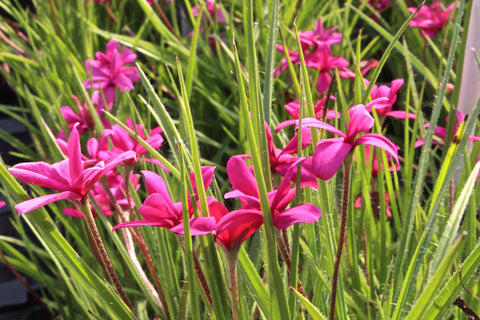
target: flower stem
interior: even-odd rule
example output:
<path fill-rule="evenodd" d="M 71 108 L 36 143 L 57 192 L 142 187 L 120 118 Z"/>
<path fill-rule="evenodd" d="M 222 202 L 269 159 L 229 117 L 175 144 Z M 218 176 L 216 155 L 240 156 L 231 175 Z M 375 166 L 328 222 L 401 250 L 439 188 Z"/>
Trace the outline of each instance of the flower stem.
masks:
<path fill-rule="evenodd" d="M 131 303 L 125 293 L 122 287 L 118 277 L 109 258 L 98 230 L 96 226 L 94 218 L 90 207 L 88 203 L 87 204 L 88 199 L 86 198 L 84 202 L 80 204 L 79 208 L 80 207 L 84 217 L 87 224 L 87 229 L 92 239 L 98 253 L 100 257 L 102 267 L 109 276 L 112 282 L 121 298 L 128 307 L 133 311 Z"/>
<path fill-rule="evenodd" d="M 213 304 L 209 286 L 201 267 L 198 257 L 193 249 L 192 252 L 194 267 L 195 272 L 197 275 L 198 279 L 207 299 L 209 304 L 212 309 L 214 311 Z M 183 249 L 186 252 L 185 240 L 180 236 L 177 235 L 177 238 Z"/>
<path fill-rule="evenodd" d="M 130 231 L 127 227 L 121 229 L 123 239 L 128 253 L 138 271 L 140 276 L 149 289 L 152 294 L 158 301 L 161 308 L 165 313 L 166 319 L 171 319 L 165 295 L 154 266 L 150 253 L 142 235 L 137 226 Z M 117 223 L 123 223 L 128 221 L 128 215 L 123 212 L 123 210 L 109 188 L 107 178 L 101 177 L 100 182 L 115 210 L 115 218 Z M 140 265 L 136 256 L 135 251 L 131 243 L 131 238 L 136 242 L 144 257 L 155 284 L 156 290 L 151 284 Z M 126 197 L 128 201 L 128 208 L 130 212 L 130 216 L 134 216 L 128 184 L 128 178 L 131 170 L 127 169 L 124 177 Z"/>
<path fill-rule="evenodd" d="M 338 280 L 338 276 L 342 254 L 343 249 L 345 241 L 345 238 L 347 219 L 349 198 L 352 166 L 353 154 L 351 151 L 346 157 L 343 163 L 343 188 L 342 203 L 341 220 L 339 240 L 338 244 L 333 276 L 332 285 L 331 298 L 329 319 L 334 320 L 335 316 L 335 311 L 336 299 Z"/>
<path fill-rule="evenodd" d="M 228 270 L 229 278 L 230 288 L 232 295 L 231 294 L 232 306 L 232 311 L 234 320 L 238 319 L 237 311 L 238 301 L 239 303 L 238 289 L 237 274 L 236 269 L 236 265 L 238 257 L 238 249 L 234 249 L 230 250 L 223 250 L 226 258 Z"/>

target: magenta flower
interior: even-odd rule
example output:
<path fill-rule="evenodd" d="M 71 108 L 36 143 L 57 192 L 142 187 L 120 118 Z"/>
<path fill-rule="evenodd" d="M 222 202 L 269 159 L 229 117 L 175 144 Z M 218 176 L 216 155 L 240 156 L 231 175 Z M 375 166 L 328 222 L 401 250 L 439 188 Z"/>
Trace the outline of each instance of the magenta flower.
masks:
<path fill-rule="evenodd" d="M 391 86 L 383 85 L 378 86 L 374 85 L 370 94 L 371 100 L 379 100 L 374 104 L 370 104 L 367 106 L 367 110 L 372 113 L 372 107 L 380 118 L 385 118 L 388 116 L 401 119 L 409 118 L 410 119 L 415 119 L 416 115 L 411 113 L 407 113 L 404 111 L 398 110 L 392 111 L 393 106 L 396 101 L 398 90 L 402 87 L 404 83 L 404 79 L 396 79 L 391 82 Z M 369 81 L 365 79 L 364 80 L 367 87 L 369 85 Z M 386 100 L 379 98 L 387 98 Z"/>
<path fill-rule="evenodd" d="M 329 46 L 324 44 L 318 46 L 317 50 L 316 50 L 309 55 L 310 63 L 311 67 L 320 71 L 317 84 L 317 90 L 323 94 L 327 91 L 331 81 L 331 71 L 338 69 L 340 76 L 342 79 L 355 77 L 354 73 L 346 68 L 350 64 L 345 58 L 341 57 L 337 57 L 331 56 L 331 50 Z"/>
<path fill-rule="evenodd" d="M 111 108 L 111 104 L 114 100 L 116 87 L 123 91 L 130 91 L 134 88 L 133 83 L 139 80 L 140 76 L 135 66 L 128 67 L 123 65 L 134 62 L 136 55 L 127 48 L 120 52 L 119 49 L 119 42 L 112 40 L 106 44 L 106 53 L 96 52 L 95 56 L 98 60 L 87 60 L 85 64 L 85 68 L 88 74 L 91 74 L 92 78 L 83 82 L 85 88 L 101 90 L 107 102 L 109 108 Z M 99 103 L 103 100 L 99 92 L 95 98 Z"/>
<path fill-rule="evenodd" d="M 68 141 L 68 159 L 55 163 L 51 165 L 44 162 L 38 162 L 20 163 L 9 169 L 10 173 L 16 178 L 26 183 L 61 191 L 60 193 L 50 194 L 22 202 L 15 206 L 16 210 L 21 214 L 28 212 L 55 201 L 66 199 L 71 199 L 81 201 L 85 200 L 90 190 L 100 178 L 119 164 L 136 156 L 134 152 L 124 152 L 112 157 L 105 162 L 101 161 L 90 167 L 86 168 L 85 164 L 82 158 L 79 135 L 74 125 Z"/>
<path fill-rule="evenodd" d="M 168 192 L 165 182 L 158 174 L 148 171 L 142 171 L 145 177 L 147 191 L 149 195 L 139 209 L 139 213 L 144 217 L 144 220 L 131 221 L 120 224 L 114 227 L 113 230 L 125 227 L 148 226 L 154 226 L 166 228 L 177 234 L 184 234 L 184 230 L 183 217 L 182 213 L 183 209 L 182 202 L 178 202 L 174 203 Z M 190 227 L 191 235 L 201 235 L 213 232 L 216 224 L 214 217 L 194 217 L 190 219 Z M 214 167 L 202 167 L 202 175 L 206 189 L 210 185 L 213 175 Z M 190 179 L 196 196 L 196 186 L 194 177 L 191 173 Z M 189 212 L 191 218 L 193 214 L 193 206 L 189 203 Z"/>
<path fill-rule="evenodd" d="M 295 100 L 283 106 L 289 114 L 295 119 L 299 119 L 299 109 L 300 107 L 299 100 Z M 317 119 L 321 120 L 323 115 L 323 110 L 326 97 L 324 97 L 318 101 L 314 107 L 315 117 Z M 326 119 L 333 119 L 338 118 L 340 117 L 340 113 L 338 111 L 332 110 L 327 110 L 326 113 Z M 335 96 L 331 95 L 329 100 L 336 100 Z"/>
<path fill-rule="evenodd" d="M 6 204 L 5 201 L 0 201 L 0 208 L 4 206 Z"/>
<path fill-rule="evenodd" d="M 315 55 L 305 54 L 304 58 L 306 66 L 309 67 L 313 68 L 317 66 L 318 66 L 317 58 Z M 281 65 L 274 70 L 274 77 L 277 77 L 279 73 L 287 69 L 288 65 L 288 63 L 287 58 L 283 58 L 281 61 Z M 290 50 L 288 50 L 291 62 L 295 65 L 299 65 L 300 63 L 300 59 L 299 52 L 294 52 Z M 279 52 L 284 53 L 285 53 L 284 48 L 283 46 L 279 45 L 275 46 Z"/>
<path fill-rule="evenodd" d="M 266 129 L 270 168 L 272 173 L 276 172 L 282 176 L 285 177 L 292 164 L 301 158 L 291 155 L 297 153 L 298 143 L 298 135 L 295 135 L 287 144 L 283 150 L 275 147 L 271 131 L 267 124 L 265 124 Z M 301 185 L 306 187 L 317 188 L 317 181 L 312 171 L 308 161 L 304 159 L 301 163 Z M 302 148 L 304 148 L 311 144 L 311 134 L 310 129 L 304 129 L 302 132 Z M 296 179 L 296 169 L 295 167 L 291 178 L 294 183 Z"/>
<path fill-rule="evenodd" d="M 113 145 L 113 149 L 109 151 L 115 154 L 131 150 L 135 152 L 138 156 L 143 155 L 148 153 L 148 150 L 135 139 L 130 136 L 127 131 L 123 129 L 120 125 L 113 125 L 111 130 L 106 130 L 103 134 L 108 135 Z M 127 127 L 133 131 L 148 144 L 154 149 L 159 149 L 162 145 L 164 140 L 161 134 L 162 130 L 159 126 L 149 131 L 149 138 L 146 137 L 142 124 L 134 125 L 133 121 L 130 117 L 126 122 Z M 156 164 L 168 171 L 166 167 L 161 162 L 156 159 L 149 159 L 143 158 L 142 160 Z M 133 164 L 134 159 L 132 159 L 131 164 Z"/>
<path fill-rule="evenodd" d="M 434 135 L 437 139 L 432 140 L 432 144 L 444 145 L 447 132 L 447 129 L 442 127 L 436 126 L 434 130 Z M 455 115 L 456 115 L 453 132 L 453 138 L 457 132 L 459 127 L 465 119 L 465 117 L 461 111 L 456 111 Z M 415 142 L 415 148 L 422 146 L 425 143 L 424 139 L 420 139 Z M 468 141 L 480 141 L 480 137 L 472 135 L 468 137 Z M 450 117 L 446 116 L 446 122 L 448 123 Z M 429 127 L 429 124 L 425 124 L 424 127 L 427 128 Z"/>
<path fill-rule="evenodd" d="M 361 144 L 368 145 L 372 145 L 383 149 L 398 162 L 397 153 L 397 148 L 390 140 L 379 134 L 367 133 L 373 126 L 374 120 L 364 105 L 352 106 L 349 111 L 350 119 L 347 134 L 328 124 L 316 119 L 308 118 L 303 120 L 302 125 L 305 127 L 314 127 L 327 130 L 341 137 L 339 138 L 332 138 L 319 141 L 313 155 L 313 171 L 316 177 L 325 180 L 329 179 L 337 172 L 348 153 L 354 150 L 355 147 Z M 378 101 L 372 101 L 371 105 Z M 359 133 L 365 133 L 358 137 Z"/>
<path fill-rule="evenodd" d="M 379 10 L 385 7 L 389 7 L 391 3 L 391 0 L 369 0 L 369 4 L 377 10 Z"/>
<path fill-rule="evenodd" d="M 215 237 L 215 242 L 224 250 L 231 251 L 238 250 L 241 246 L 261 225 L 263 221 L 257 219 L 228 229 L 220 233 L 216 232 Z M 214 202 L 209 206 L 210 214 L 215 218 L 217 223 L 219 223 L 223 217 L 230 213 L 224 205 L 219 202 Z"/>
<path fill-rule="evenodd" d="M 417 14 L 409 24 L 410 27 L 416 27 L 420 28 L 420 33 L 423 38 L 427 37 L 432 38 L 440 31 L 444 28 L 448 21 L 453 19 L 453 15 L 451 12 L 457 4 L 452 2 L 445 10 L 442 9 L 442 5 L 441 1 L 435 1 L 429 6 L 424 5 L 420 9 Z M 417 8 L 413 8 L 409 8 L 410 13 L 415 12 Z"/>
<path fill-rule="evenodd" d="M 341 42 L 342 34 L 334 32 L 337 28 L 336 26 L 325 29 L 323 27 L 322 18 L 319 18 L 316 23 L 314 29 L 311 31 L 299 32 L 299 36 L 301 44 L 306 46 L 306 48 L 311 47 L 315 48 L 321 44 L 332 45 L 338 44 Z"/>
<path fill-rule="evenodd" d="M 110 171 L 106 175 L 108 179 L 108 184 L 110 187 L 110 191 L 121 209 L 126 213 L 130 205 L 133 207 L 135 206 L 133 199 L 126 199 L 126 187 L 125 182 L 121 174 Z M 100 182 L 97 182 L 90 191 L 90 193 L 100 209 L 102 214 L 106 216 L 113 216 L 114 206 Z M 63 210 L 64 214 L 77 218 L 84 218 L 80 210 L 70 207 Z M 139 174 L 130 174 L 130 181 L 135 191 L 140 187 L 139 182 Z M 94 217 L 98 217 L 98 212 L 92 207 L 92 213 Z"/>
<path fill-rule="evenodd" d="M 331 80 L 330 72 L 337 68 L 342 79 L 355 77 L 354 73 L 346 68 L 350 64 L 347 60 L 341 57 L 337 57 L 331 56 L 331 49 L 326 43 L 319 43 L 316 49 L 310 53 L 304 55 L 304 57 L 306 66 L 320 71 L 317 85 L 317 89 L 320 93 L 324 94 L 327 90 L 330 84 Z M 281 65 L 274 70 L 274 77 L 278 76 L 279 72 L 283 71 L 289 66 L 286 58 L 281 59 Z M 299 52 L 293 52 L 289 50 L 289 54 L 292 64 L 300 64 Z M 283 46 L 277 45 L 277 50 L 284 54 L 284 50 Z"/>
<path fill-rule="evenodd" d="M 260 201 L 255 177 L 241 156 L 234 156 L 227 162 L 227 170 L 228 176 L 232 185 L 233 191 L 225 194 L 225 198 L 238 198 L 243 204 L 241 209 L 233 211 L 227 214 L 218 222 L 216 230 L 217 237 L 223 232 L 231 228 L 249 225 L 249 232 L 253 233 L 263 222 L 263 217 L 260 208 Z M 291 188 L 291 181 L 294 171 L 289 169 L 277 190 L 268 193 L 269 202 L 274 226 L 280 229 L 284 229 L 296 223 L 303 222 L 314 222 L 318 220 L 321 215 L 321 211 L 313 205 L 308 203 L 303 204 L 287 209 L 287 207 L 294 197 L 296 192 L 295 188 Z M 295 168 L 300 160 L 293 163 L 291 168 Z"/>
<path fill-rule="evenodd" d="M 75 124 L 78 123 L 77 130 L 80 135 L 89 130 L 95 128 L 95 123 L 89 109 L 85 102 L 81 103 L 78 98 L 74 95 L 71 97 L 76 101 L 78 109 L 78 113 L 73 110 L 70 106 L 64 106 L 60 107 L 61 112 L 64 118 L 67 123 L 67 127 L 70 132 Z M 63 128 L 58 134 L 58 138 L 67 141 L 66 136 Z M 109 123 L 107 119 L 101 119 L 101 120 L 105 128 L 109 128 Z M 99 117 L 103 114 L 100 109 L 96 109 L 98 110 L 98 115 Z"/>
<path fill-rule="evenodd" d="M 205 0 L 205 1 L 207 8 L 208 14 L 212 17 L 213 21 L 215 21 L 219 23 L 227 23 L 226 17 L 225 16 L 220 8 L 215 8 L 215 1 L 213 0 Z M 192 8 L 192 14 L 197 18 L 202 7 L 202 3 Z"/>

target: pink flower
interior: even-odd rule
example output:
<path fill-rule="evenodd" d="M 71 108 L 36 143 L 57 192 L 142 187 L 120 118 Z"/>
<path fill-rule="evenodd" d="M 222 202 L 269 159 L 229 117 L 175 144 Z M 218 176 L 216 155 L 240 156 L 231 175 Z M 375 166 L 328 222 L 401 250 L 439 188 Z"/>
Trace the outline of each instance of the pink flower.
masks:
<path fill-rule="evenodd" d="M 223 249 L 229 251 L 238 250 L 242 244 L 244 242 L 260 227 L 263 221 L 257 219 L 228 229 L 220 233 L 215 233 L 215 242 Z M 210 214 L 215 218 L 217 223 L 219 223 L 225 215 L 229 214 L 228 209 L 222 204 L 218 202 L 214 202 L 209 206 Z"/>
<path fill-rule="evenodd" d="M 432 140 L 432 144 L 444 145 L 447 132 L 447 129 L 442 127 L 436 126 L 434 130 L 434 137 L 438 137 L 436 140 Z M 456 117 L 453 130 L 453 138 L 457 132 L 459 127 L 465 119 L 465 117 L 461 111 L 456 111 Z M 415 148 L 423 146 L 424 142 L 424 139 L 420 139 L 415 142 Z M 480 137 L 472 135 L 468 137 L 468 141 L 480 141 Z M 450 117 L 446 116 L 446 122 L 448 123 Z M 425 124 L 424 127 L 427 128 L 429 127 L 429 124 Z"/>
<path fill-rule="evenodd" d="M 110 191 L 118 204 L 123 211 L 127 211 L 130 204 L 133 208 L 135 205 L 133 199 L 128 200 L 126 197 L 126 189 L 125 182 L 121 174 L 110 171 L 106 176 L 108 177 L 108 183 L 110 187 Z M 102 213 L 106 216 L 112 216 L 115 209 L 113 204 L 107 194 L 101 183 L 97 182 L 90 191 L 90 193 L 99 207 Z M 83 218 L 83 214 L 78 209 L 69 207 L 63 210 L 64 214 L 77 218 Z M 136 191 L 139 187 L 139 174 L 130 174 L 130 182 Z M 94 217 L 98 216 L 97 211 L 92 207 L 92 212 Z"/>
<path fill-rule="evenodd" d="M 0 201 L 0 208 L 4 206 L 6 204 L 5 201 Z"/>
<path fill-rule="evenodd" d="M 383 7 L 387 7 L 390 6 L 391 2 L 391 0 L 369 0 L 369 4 L 377 10 L 379 10 L 383 8 Z"/>
<path fill-rule="evenodd" d="M 234 156 L 227 162 L 227 170 L 228 176 L 232 185 L 233 191 L 225 194 L 225 198 L 238 198 L 243 204 L 241 209 L 233 211 L 223 216 L 217 225 L 216 232 L 217 236 L 232 228 L 242 226 L 244 229 L 248 223 L 248 232 L 252 234 L 263 222 L 263 217 L 260 208 L 260 201 L 256 181 L 254 176 L 245 162 L 240 156 Z M 313 205 L 308 203 L 303 204 L 287 209 L 287 207 L 295 195 L 295 188 L 291 188 L 291 181 L 294 170 L 289 170 L 277 189 L 268 193 L 269 202 L 274 226 L 280 229 L 284 229 L 296 223 L 303 222 L 314 222 L 318 220 L 321 215 L 321 211 Z M 291 168 L 295 168 L 299 161 L 293 163 Z"/>
<path fill-rule="evenodd" d="M 144 217 L 144 220 L 131 221 L 120 224 L 114 227 L 113 230 L 125 227 L 148 226 L 154 226 L 166 228 L 177 234 L 184 234 L 183 214 L 182 213 L 183 209 L 182 202 L 178 202 L 174 203 L 168 192 L 164 179 L 154 172 L 146 171 L 142 171 L 145 177 L 147 191 L 149 195 L 139 209 L 139 213 Z M 213 232 L 216 224 L 214 217 L 194 217 L 190 219 L 190 227 L 191 235 L 201 235 Z M 212 180 L 214 167 L 202 167 L 202 174 L 205 186 L 207 189 Z M 194 177 L 191 173 L 190 179 L 196 196 L 196 187 Z M 190 202 L 188 207 L 190 218 L 193 214 L 193 208 Z"/>
<path fill-rule="evenodd" d="M 323 27 L 322 18 L 319 18 L 316 23 L 314 29 L 311 31 L 299 32 L 299 36 L 301 44 L 306 46 L 306 48 L 310 46 L 314 48 L 321 44 L 332 45 L 338 44 L 341 42 L 342 34 L 333 32 L 338 28 L 336 26 L 325 29 Z"/>
<path fill-rule="evenodd" d="M 273 137 L 270 129 L 267 124 L 265 124 L 266 130 L 269 155 L 270 168 L 272 173 L 276 172 L 285 177 L 292 164 L 301 158 L 291 155 L 297 153 L 298 143 L 298 135 L 295 135 L 287 144 L 284 149 L 279 149 L 274 146 Z M 305 160 L 301 162 L 301 185 L 306 187 L 317 188 L 317 181 L 312 172 L 309 162 Z M 302 132 L 302 148 L 304 148 L 311 144 L 311 134 L 309 129 L 304 129 Z M 292 177 L 292 182 L 296 181 L 296 169 L 294 167 Z"/>
<path fill-rule="evenodd" d="M 350 64 L 347 60 L 341 57 L 337 57 L 331 56 L 331 48 L 326 44 L 320 43 L 314 51 L 305 55 L 304 57 L 306 66 L 320 71 L 317 84 L 317 90 L 322 94 L 326 93 L 331 81 L 330 72 L 337 68 L 342 79 L 354 77 L 355 73 L 345 68 Z M 274 77 L 278 76 L 279 72 L 283 71 L 289 66 L 286 58 L 281 59 L 281 65 L 274 70 Z M 289 49 L 289 54 L 292 64 L 300 64 L 299 52 L 291 52 Z M 283 46 L 277 45 L 277 50 L 284 53 L 284 49 Z"/>
<path fill-rule="evenodd" d="M 207 7 L 208 14 L 212 17 L 213 20 L 219 23 L 227 23 L 226 17 L 224 16 L 223 11 L 219 8 L 215 8 L 215 1 L 213 0 L 205 0 Z M 192 14 L 196 17 L 198 17 L 200 11 L 203 5 L 204 4 L 200 4 L 192 8 Z"/>
<path fill-rule="evenodd" d="M 448 21 L 453 19 L 453 15 L 451 12 L 457 4 L 453 3 L 448 6 L 446 10 L 443 10 L 441 1 L 435 1 L 429 6 L 424 5 L 420 9 L 417 14 L 409 24 L 409 26 L 414 27 L 420 28 L 420 33 L 424 39 L 427 35 L 430 38 L 432 38 L 440 31 L 444 28 Z M 410 13 L 415 12 L 417 8 L 409 8 Z"/>
<path fill-rule="evenodd" d="M 322 44 L 324 45 L 319 45 L 317 49 L 309 55 L 310 64 L 309 66 L 320 71 L 317 84 L 317 90 L 322 94 L 326 93 L 331 81 L 331 77 L 330 72 L 336 69 L 338 69 L 340 76 L 342 79 L 354 77 L 355 75 L 354 73 L 346 68 L 350 64 L 345 58 L 341 57 L 337 57 L 331 56 L 331 50 L 329 46 Z"/>
<path fill-rule="evenodd" d="M 87 73 L 91 74 L 92 78 L 83 82 L 84 86 L 88 89 L 92 88 L 102 91 L 109 108 L 115 97 L 115 88 L 117 87 L 123 91 L 130 91 L 134 88 L 133 83 L 139 80 L 140 77 L 136 68 L 132 66 L 128 67 L 123 65 L 134 62 L 136 55 L 127 48 L 120 52 L 119 49 L 119 42 L 112 40 L 106 44 L 106 53 L 96 52 L 95 56 L 98 60 L 86 60 L 85 67 Z M 101 94 L 97 92 L 96 101 L 102 102 Z"/>
<path fill-rule="evenodd" d="M 84 201 L 89 191 L 100 178 L 119 164 L 135 157 L 135 152 L 125 152 L 112 157 L 105 162 L 101 161 L 90 167 L 86 168 L 85 163 L 82 158 L 79 135 L 74 125 L 68 141 L 68 159 L 55 163 L 51 165 L 44 162 L 38 162 L 20 163 L 9 169 L 10 173 L 18 179 L 26 183 L 61 191 L 62 192 L 43 196 L 22 202 L 15 206 L 16 210 L 21 214 L 28 212 L 55 201 L 66 199 L 72 199 L 80 201 Z"/>
<path fill-rule="evenodd" d="M 81 135 L 88 130 L 95 128 L 95 123 L 86 103 L 80 103 L 79 99 L 74 95 L 71 96 L 76 101 L 78 109 L 78 113 L 73 110 L 70 106 L 64 106 L 60 107 L 61 112 L 64 118 L 67 123 L 67 127 L 70 132 L 75 124 L 78 123 L 77 130 L 80 136 Z M 65 133 L 62 128 L 57 137 L 66 141 L 66 137 Z M 103 126 L 109 128 L 109 123 L 107 119 L 102 119 Z M 97 113 L 99 117 L 102 115 L 101 109 L 97 109 Z"/>
<path fill-rule="evenodd" d="M 294 119 L 298 119 L 299 117 L 299 109 L 300 107 L 299 100 L 295 100 L 283 106 L 287 111 Z M 324 97 L 318 101 L 314 107 L 315 117 L 316 119 L 321 120 L 323 116 L 323 110 L 326 97 Z M 338 118 L 340 117 L 340 113 L 334 110 L 327 110 L 326 113 L 326 119 L 333 119 Z M 335 96 L 330 96 L 330 100 L 335 100 Z"/>
<path fill-rule="evenodd" d="M 135 139 L 130 136 L 127 131 L 123 129 L 120 125 L 117 124 L 112 126 L 112 129 L 103 133 L 108 135 L 113 145 L 113 149 L 109 152 L 116 154 L 130 150 L 135 152 L 138 156 L 143 155 L 148 153 L 148 150 Z M 133 131 L 148 144 L 154 149 L 159 149 L 162 145 L 164 140 L 161 134 L 162 130 L 159 126 L 149 131 L 149 138 L 146 137 L 142 124 L 134 125 L 133 121 L 130 117 L 126 122 L 127 127 Z M 142 160 L 154 163 L 162 167 L 163 169 L 168 171 L 166 167 L 161 162 L 156 159 L 142 159 Z M 130 160 L 131 165 L 135 159 Z"/>
<path fill-rule="evenodd" d="M 325 180 L 329 179 L 337 172 L 348 153 L 354 150 L 355 147 L 361 144 L 368 145 L 372 145 L 383 149 L 398 162 L 396 146 L 389 140 L 380 134 L 366 133 L 373 127 L 374 121 L 364 105 L 352 106 L 349 111 L 350 119 L 347 134 L 328 124 L 316 119 L 308 118 L 303 120 L 302 125 L 305 127 L 314 127 L 327 130 L 341 137 L 339 138 L 332 138 L 319 141 L 313 155 L 313 171 L 316 177 Z M 365 134 L 358 137 L 356 136 L 361 133 Z M 378 101 L 372 101 L 371 105 Z"/>
<path fill-rule="evenodd" d="M 407 113 L 404 111 L 392 111 L 393 106 L 396 101 L 398 90 L 402 87 L 404 83 L 404 79 L 396 79 L 391 82 L 391 86 L 383 85 L 378 86 L 374 85 L 370 94 L 371 100 L 376 100 L 382 98 L 387 98 L 387 100 L 379 100 L 374 104 L 370 104 L 367 106 L 367 110 L 372 113 L 372 107 L 375 111 L 380 118 L 385 118 L 389 116 L 396 118 L 404 119 L 406 118 L 415 119 L 416 115 L 411 113 Z M 365 82 L 368 87 L 369 81 L 365 79 Z"/>

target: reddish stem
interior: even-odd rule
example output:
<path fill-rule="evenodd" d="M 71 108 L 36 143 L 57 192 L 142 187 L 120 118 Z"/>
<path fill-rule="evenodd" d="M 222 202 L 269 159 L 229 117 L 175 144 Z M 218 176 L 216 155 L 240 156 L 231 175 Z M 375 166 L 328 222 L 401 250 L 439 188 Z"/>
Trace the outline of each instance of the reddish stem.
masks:
<path fill-rule="evenodd" d="M 336 257 L 333 276 L 332 285 L 331 298 L 329 319 L 334 320 L 335 316 L 335 310 L 336 300 L 338 281 L 338 276 L 342 254 L 343 248 L 345 243 L 345 239 L 347 219 L 348 211 L 349 193 L 351 177 L 352 165 L 353 154 L 350 152 L 346 157 L 343 163 L 344 172 L 343 173 L 343 192 L 342 205 L 341 220 L 339 240 Z"/>

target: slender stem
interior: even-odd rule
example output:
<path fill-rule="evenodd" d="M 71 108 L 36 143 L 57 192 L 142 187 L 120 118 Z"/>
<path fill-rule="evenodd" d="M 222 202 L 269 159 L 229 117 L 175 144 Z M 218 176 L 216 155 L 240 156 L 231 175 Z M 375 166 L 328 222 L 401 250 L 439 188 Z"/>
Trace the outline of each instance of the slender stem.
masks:
<path fill-rule="evenodd" d="M 195 273 L 196 273 L 209 304 L 211 306 L 212 310 L 214 310 L 213 306 L 213 302 L 211 296 L 210 289 L 208 285 L 207 281 L 201 267 L 198 257 L 196 253 L 192 247 L 192 252 L 194 267 Z M 177 234 L 177 238 L 181 245 L 184 251 L 186 251 L 185 242 L 183 238 Z"/>
<path fill-rule="evenodd" d="M 281 231 L 277 230 L 275 230 L 275 239 L 281 255 L 287 268 L 287 272 L 289 280 L 291 280 L 291 265 L 292 267 L 291 259 L 291 255 L 288 244 L 288 237 L 286 241 L 285 238 L 285 233 L 281 233 Z M 306 293 L 301 282 L 299 278 L 298 278 L 296 282 L 297 282 L 297 288 L 296 288 L 301 295 L 302 293 L 302 296 L 306 297 Z"/>
<path fill-rule="evenodd" d="M 98 230 L 96 226 L 94 218 L 90 207 L 88 203 L 87 204 L 88 199 L 86 198 L 83 203 L 80 203 L 80 207 L 86 222 L 88 231 L 90 234 L 98 253 L 99 253 L 102 266 L 108 274 L 116 289 L 121 298 L 128 307 L 133 311 L 132 305 L 125 293 L 122 287 L 118 277 L 109 258 Z"/>
<path fill-rule="evenodd" d="M 158 274 L 157 274 L 149 251 L 139 229 L 136 226 L 131 232 L 126 228 L 121 229 L 123 238 L 128 252 L 142 279 L 145 283 L 154 297 L 158 300 L 160 306 L 163 310 L 167 319 L 171 319 L 164 292 L 159 280 Z M 101 177 L 100 182 L 114 208 L 116 213 L 115 218 L 118 224 L 128 221 L 127 216 L 123 212 L 123 210 L 109 188 L 107 178 Z M 155 284 L 156 290 L 153 287 L 143 271 L 139 263 L 132 245 L 130 243 L 132 238 L 136 242 L 144 257 Z M 130 177 L 130 170 L 126 169 L 126 173 L 124 177 L 126 197 L 127 199 L 131 217 L 133 217 L 133 208 L 129 191 L 128 180 L 126 177 Z"/>
<path fill-rule="evenodd" d="M 341 220 L 339 240 L 334 268 L 334 273 L 333 275 L 331 297 L 330 310 L 329 320 L 333 320 L 335 317 L 335 310 L 337 290 L 338 281 L 338 277 L 342 253 L 345 242 L 345 238 L 347 219 L 349 199 L 351 175 L 352 167 L 353 153 L 351 151 L 346 157 L 343 163 L 343 188 L 342 203 Z"/>
<path fill-rule="evenodd" d="M 230 289 L 232 293 L 231 297 L 232 307 L 232 311 L 234 320 L 238 320 L 237 310 L 238 302 L 239 302 L 237 277 L 236 266 L 238 255 L 238 249 L 234 249 L 230 250 L 223 250 L 226 258 L 229 277 Z"/>
<path fill-rule="evenodd" d="M 54 23 L 56 33 L 59 38 L 61 38 L 61 34 L 59 26 L 56 15 L 54 7 L 52 0 L 49 0 L 49 5 L 52 15 L 52 16 Z"/>

